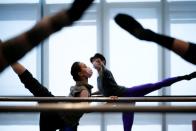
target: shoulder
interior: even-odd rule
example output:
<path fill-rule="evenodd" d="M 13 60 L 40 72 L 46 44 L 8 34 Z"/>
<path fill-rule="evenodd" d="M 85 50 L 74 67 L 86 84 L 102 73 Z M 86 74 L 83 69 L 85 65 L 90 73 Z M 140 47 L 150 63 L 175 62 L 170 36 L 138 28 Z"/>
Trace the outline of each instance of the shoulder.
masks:
<path fill-rule="evenodd" d="M 104 66 L 103 66 L 102 70 L 102 74 L 108 76 L 108 75 L 112 75 L 112 73 L 109 69 Z"/>
<path fill-rule="evenodd" d="M 70 89 L 70 95 L 72 96 L 76 96 L 84 90 L 88 91 L 87 87 L 83 85 L 79 85 L 81 86 L 72 86 Z"/>
<path fill-rule="evenodd" d="M 78 91 L 86 89 L 86 87 L 82 85 L 80 86 L 71 86 L 70 90 L 71 92 L 76 91 Z"/>

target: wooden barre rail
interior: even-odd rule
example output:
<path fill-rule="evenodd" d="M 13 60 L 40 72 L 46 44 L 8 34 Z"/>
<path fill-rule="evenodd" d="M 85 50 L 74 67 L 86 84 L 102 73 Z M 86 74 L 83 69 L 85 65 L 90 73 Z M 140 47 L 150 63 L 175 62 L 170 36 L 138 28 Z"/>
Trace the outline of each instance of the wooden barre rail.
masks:
<path fill-rule="evenodd" d="M 41 112 L 45 111 L 50 112 L 58 111 L 75 112 L 124 112 L 128 111 L 141 112 L 151 112 L 155 113 L 162 112 L 181 113 L 196 113 L 196 106 L 137 106 L 129 104 L 108 104 L 96 105 L 92 105 L 80 103 L 54 103 L 50 104 L 41 104 L 31 105 L 25 106 L 27 105 L 17 106 L 0 106 L 0 112 Z"/>
<path fill-rule="evenodd" d="M 109 97 L 87 97 L 83 98 L 73 97 L 63 97 L 65 96 L 59 97 L 32 97 L 26 96 L 20 97 L 21 96 L 16 96 L 14 97 L 0 97 L 0 101 L 3 102 L 30 102 L 34 101 L 45 102 L 196 102 L 196 97 L 194 96 L 185 96 L 187 97 L 181 96 L 155 96 L 149 97 L 151 96 L 139 97 L 118 97 L 118 99 L 112 99 Z"/>

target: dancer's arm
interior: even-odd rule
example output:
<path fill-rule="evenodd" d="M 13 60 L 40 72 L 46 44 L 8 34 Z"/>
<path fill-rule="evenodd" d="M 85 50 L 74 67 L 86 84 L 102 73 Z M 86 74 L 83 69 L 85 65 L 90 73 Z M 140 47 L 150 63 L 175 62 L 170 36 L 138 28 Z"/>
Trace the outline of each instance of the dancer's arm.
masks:
<path fill-rule="evenodd" d="M 101 92 L 100 91 L 96 91 L 91 94 L 93 95 L 101 95 Z"/>
<path fill-rule="evenodd" d="M 90 94 L 89 94 L 88 90 L 82 90 L 79 95 L 79 97 L 89 97 Z"/>
<path fill-rule="evenodd" d="M 11 65 L 11 66 L 14 72 L 18 75 L 19 75 L 23 74 L 26 70 L 26 68 L 21 64 L 17 62 Z"/>
<path fill-rule="evenodd" d="M 24 66 L 19 63 L 15 63 L 11 65 L 11 66 L 14 71 L 19 77 L 22 83 L 24 84 L 25 88 L 27 88 L 34 96 L 41 97 L 50 97 L 54 95 L 50 94 L 52 93 L 48 91 L 48 89 L 43 86 L 39 81 L 35 79 L 32 75 Z"/>

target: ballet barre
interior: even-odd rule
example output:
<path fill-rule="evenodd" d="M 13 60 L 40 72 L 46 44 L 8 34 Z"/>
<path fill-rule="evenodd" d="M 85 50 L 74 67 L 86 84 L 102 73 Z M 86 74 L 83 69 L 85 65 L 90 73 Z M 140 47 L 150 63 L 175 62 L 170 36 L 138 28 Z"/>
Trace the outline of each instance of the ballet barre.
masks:
<path fill-rule="evenodd" d="M 4 96 L 5 97 L 0 97 L 0 101 L 3 102 L 34 102 L 32 101 L 37 102 L 35 101 L 42 102 L 196 102 L 196 96 L 154 96 L 136 97 L 119 97 L 116 99 L 112 99 L 109 97 L 85 97 L 81 98 L 75 97 L 67 97 L 63 96 L 55 97 L 40 97 L 22 96 L 14 96 L 10 97 Z"/>
<path fill-rule="evenodd" d="M 43 111 L 52 112 L 58 112 L 62 111 L 71 112 L 127 112 L 131 111 L 136 112 L 151 112 L 156 113 L 161 112 L 180 113 L 196 113 L 196 106 L 137 106 L 133 104 L 113 104 L 111 103 L 107 104 L 93 105 L 85 103 L 41 103 L 43 104 L 27 105 L 16 105 L 18 106 L 10 105 L 0 105 L 0 112 L 45 112 Z"/>

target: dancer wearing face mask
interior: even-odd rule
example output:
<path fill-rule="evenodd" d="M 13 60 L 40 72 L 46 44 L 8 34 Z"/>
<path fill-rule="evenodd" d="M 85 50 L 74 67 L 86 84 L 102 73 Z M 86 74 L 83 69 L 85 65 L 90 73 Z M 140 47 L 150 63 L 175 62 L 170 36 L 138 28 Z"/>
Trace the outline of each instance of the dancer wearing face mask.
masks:
<path fill-rule="evenodd" d="M 60 131 L 77 131 L 77 126 L 78 128 L 80 118 L 82 117 L 84 113 L 80 112 L 64 112 L 60 111 L 62 112 L 41 112 L 40 115 L 40 131 L 55 131 L 60 128 Z M 92 75 L 92 70 L 83 63 L 81 62 L 74 62 L 71 68 L 71 74 L 76 83 L 75 85 L 70 88 L 70 92 L 69 96 L 72 97 L 87 97 L 91 96 L 91 89 L 94 87 L 89 84 L 88 85 L 88 80 Z M 54 97 L 54 95 L 45 87 L 37 80 L 33 77 L 31 73 L 22 65 L 20 63 L 16 63 L 11 65 L 11 66 L 14 71 L 19 77 L 21 81 L 28 90 L 36 97 Z"/>
<path fill-rule="evenodd" d="M 97 79 L 98 88 L 99 90 L 98 91 L 93 93 L 94 94 L 100 94 L 106 97 L 110 96 L 129 97 L 141 97 L 146 95 L 152 92 L 160 89 L 164 87 L 167 87 L 179 81 L 186 80 L 190 80 L 196 77 L 196 72 L 194 72 L 192 73 L 187 75 L 174 77 L 165 79 L 156 83 L 149 83 L 141 85 L 139 85 L 131 87 L 127 87 L 119 85 L 118 85 L 113 76 L 112 72 L 106 68 L 106 61 L 105 57 L 101 54 L 100 53 L 96 53 L 93 57 L 90 58 L 90 60 L 94 67 L 97 71 L 99 75 Z M 133 123 L 134 117 L 134 112 L 124 112 L 123 111 L 122 116 L 124 131 L 131 131 Z"/>

